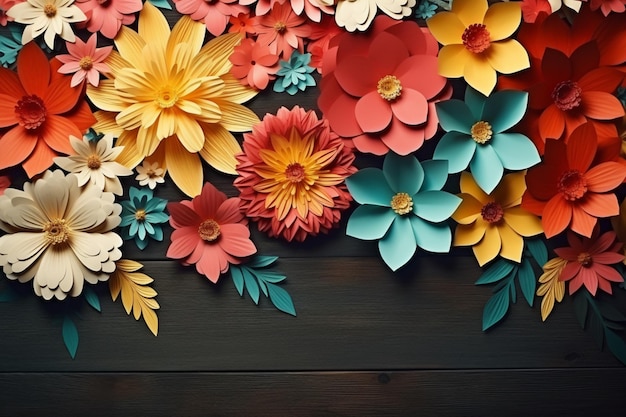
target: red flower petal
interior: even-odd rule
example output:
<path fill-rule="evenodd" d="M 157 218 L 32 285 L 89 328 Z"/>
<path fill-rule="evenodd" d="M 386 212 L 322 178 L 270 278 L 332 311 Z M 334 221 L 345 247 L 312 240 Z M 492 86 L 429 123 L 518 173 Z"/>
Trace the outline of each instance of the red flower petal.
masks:
<path fill-rule="evenodd" d="M 544 53 L 542 63 L 542 72 L 548 87 L 553 88 L 558 83 L 565 80 L 570 80 L 572 77 L 572 64 L 569 58 L 562 52 L 558 50 L 550 48 L 547 48 Z"/>
<path fill-rule="evenodd" d="M 572 219 L 572 206 L 559 195 L 557 195 L 548 201 L 543 211 L 542 224 L 546 237 L 549 238 L 554 236 L 566 229 Z"/>
<path fill-rule="evenodd" d="M 384 155 L 389 151 L 389 147 L 385 145 L 381 139 L 369 134 L 364 134 L 354 137 L 352 140 L 356 149 L 362 152 L 367 153 L 371 153 L 375 155 Z"/>
<path fill-rule="evenodd" d="M 257 250 L 253 242 L 249 238 L 250 233 L 247 227 L 241 224 L 227 224 L 219 226 L 222 234 L 220 238 L 217 242 L 222 250 L 235 257 L 245 257 L 254 254 Z"/>
<path fill-rule="evenodd" d="M 353 137 L 363 133 L 362 129 L 360 128 L 355 115 L 355 108 L 358 101 L 351 97 L 343 94 L 338 96 L 333 104 L 325 115 L 328 120 L 333 131 L 335 131 L 339 136 L 346 137 Z"/>
<path fill-rule="evenodd" d="M 585 92 L 594 91 L 600 91 L 610 93 L 616 90 L 622 81 L 624 74 L 614 68 L 602 67 L 588 72 L 579 79 L 578 84 L 581 89 Z"/>
<path fill-rule="evenodd" d="M 181 228 L 189 226 L 193 227 L 197 230 L 197 226 L 201 223 L 203 219 L 201 219 L 195 211 L 189 207 L 177 202 L 171 202 L 167 204 L 167 209 L 170 214 L 170 222 L 174 228 Z"/>
<path fill-rule="evenodd" d="M 208 182 L 204 184 L 201 194 L 193 198 L 192 202 L 194 211 L 196 212 L 198 217 L 202 220 L 212 219 L 217 221 L 216 214 L 221 204 L 227 199 L 226 194 L 220 191 L 211 183 Z"/>
<path fill-rule="evenodd" d="M 619 205 L 616 196 L 613 194 L 604 194 L 590 193 L 588 192 L 583 199 L 578 202 L 579 207 L 587 213 L 592 216 L 599 218 L 614 216 L 619 214 Z"/>
<path fill-rule="evenodd" d="M 240 209 L 242 203 L 240 198 L 229 198 L 222 203 L 221 204 L 215 213 L 215 220 L 221 225 L 232 223 L 239 223 L 247 225 L 247 220 L 244 216 Z"/>
<path fill-rule="evenodd" d="M 169 258 L 179 259 L 184 258 L 193 253 L 193 252 L 200 240 L 197 230 L 197 228 L 191 227 L 184 227 L 175 230 L 172 232 L 171 237 L 172 242 L 168 248 L 166 255 Z M 171 204 L 179 204 L 177 203 L 169 203 Z M 168 205 L 168 211 L 169 209 L 169 204 Z"/>
<path fill-rule="evenodd" d="M 612 252 L 605 252 L 603 253 L 595 254 L 592 256 L 593 262 L 601 264 L 610 265 L 618 263 L 624 261 L 624 255 L 618 253 Z"/>
<path fill-rule="evenodd" d="M 365 56 L 354 56 L 344 60 L 338 64 L 334 74 L 338 83 L 345 92 L 355 97 L 361 97 L 374 90 L 380 78 L 387 74 L 379 74 L 374 72 L 372 67 L 373 62 Z"/>
<path fill-rule="evenodd" d="M 581 173 L 585 173 L 588 169 L 595 156 L 597 147 L 596 133 L 591 123 L 585 123 L 573 131 L 567 143 L 567 159 L 569 167 L 577 170 Z"/>
<path fill-rule="evenodd" d="M 385 132 L 381 134 L 381 138 L 384 144 L 395 153 L 404 156 L 417 150 L 423 145 L 424 139 L 424 131 L 421 127 L 415 128 L 404 124 L 395 118 L 393 118 L 389 129 Z"/>
<path fill-rule="evenodd" d="M 382 131 L 389 126 L 392 118 L 392 112 L 390 104 L 384 99 L 376 91 L 372 91 L 360 99 L 357 103 L 355 109 L 355 113 L 356 119 L 361 129 L 365 132 L 370 132 L 374 133 Z"/>
<path fill-rule="evenodd" d="M 394 101 L 391 102 L 391 108 L 394 115 L 403 123 L 411 125 L 418 125 L 426 122 L 429 108 L 426 98 L 419 92 L 412 89 L 403 89 L 400 97 Z"/>
<path fill-rule="evenodd" d="M 376 36 L 370 46 L 368 56 L 373 66 L 361 68 L 359 72 L 369 72 L 375 75 L 378 79 L 386 75 L 394 75 L 397 67 L 405 60 L 409 57 L 409 53 L 404 43 L 397 36 L 384 32 Z"/>
<path fill-rule="evenodd" d="M 573 279 L 579 272 L 582 267 L 580 263 L 575 260 L 567 263 L 561 272 L 559 279 L 561 281 L 567 281 Z"/>
<path fill-rule="evenodd" d="M 446 85 L 447 81 L 444 77 L 440 76 L 438 72 L 438 61 L 435 56 L 417 55 L 407 59 L 400 64 L 395 73 L 402 83 L 403 89 L 402 93 L 404 94 L 406 88 L 412 89 L 420 92 L 428 101 L 440 93 Z"/>
<path fill-rule="evenodd" d="M 598 277 L 595 271 L 591 268 L 581 268 L 581 271 L 579 272 L 579 276 L 582 280 L 585 286 L 590 293 L 595 296 L 597 291 L 598 283 Z"/>
<path fill-rule="evenodd" d="M 609 281 L 616 282 L 624 282 L 623 276 L 614 268 L 607 265 L 601 264 L 593 264 L 593 268 L 596 272 L 599 275 L 603 278 Z M 593 258 L 595 262 L 595 257 L 593 257 Z"/>

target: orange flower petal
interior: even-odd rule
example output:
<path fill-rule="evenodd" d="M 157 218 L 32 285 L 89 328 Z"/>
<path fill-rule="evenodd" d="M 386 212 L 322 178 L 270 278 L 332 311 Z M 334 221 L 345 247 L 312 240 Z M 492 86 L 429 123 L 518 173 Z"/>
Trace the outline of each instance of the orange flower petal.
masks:
<path fill-rule="evenodd" d="M 16 101 L 13 97 L 5 94 L 0 94 L 0 127 L 10 127 L 20 122 L 17 116 L 15 111 Z M 2 76 L 0 73 L 0 77 Z"/>
<path fill-rule="evenodd" d="M 575 169 L 582 173 L 586 172 L 591 164 L 595 156 L 597 148 L 597 137 L 593 125 L 590 123 L 585 123 L 574 130 L 568 140 L 566 149 L 567 157 L 567 161 L 570 169 Z"/>
<path fill-rule="evenodd" d="M 36 95 L 40 97 L 44 97 L 47 88 L 50 81 L 50 69 L 48 61 L 45 55 L 39 46 L 35 42 L 31 42 L 23 46 L 17 58 L 17 72 L 20 80 L 26 92 L 30 95 Z"/>
<path fill-rule="evenodd" d="M 37 134 L 30 134 L 21 126 L 16 126 L 0 138 L 0 149 L 3 149 L 0 153 L 0 169 L 2 169 L 18 165 L 26 159 L 31 153 L 35 147 L 37 142 Z"/>
<path fill-rule="evenodd" d="M 43 99 L 48 112 L 54 114 L 60 114 L 70 111 L 76 104 L 82 92 L 82 88 L 74 88 L 70 87 L 71 77 L 64 77 L 53 81 L 45 92 Z"/>
<path fill-rule="evenodd" d="M 91 110 L 89 105 L 85 100 L 81 100 L 78 105 L 70 112 L 64 114 L 63 116 L 67 119 L 71 121 L 76 125 L 79 130 L 84 131 L 88 130 L 91 127 L 97 122 L 97 120 Z M 119 134 L 113 135 L 118 137 L 121 131 L 115 131 Z"/>
<path fill-rule="evenodd" d="M 592 70 L 583 75 L 577 82 L 579 86 L 582 90 L 587 92 L 592 91 L 600 91 L 610 93 L 614 91 L 620 84 L 624 77 L 623 73 L 613 68 L 601 67 Z"/>
<path fill-rule="evenodd" d="M 49 147 L 60 153 L 67 154 L 73 154 L 74 151 L 70 143 L 70 135 L 77 137 L 82 137 L 82 132 L 70 121 L 62 116 L 52 115 L 48 115 L 40 133 L 40 137 L 44 140 Z"/>
<path fill-rule="evenodd" d="M 565 200 L 561 195 L 557 195 L 548 201 L 543 210 L 542 223 L 545 235 L 548 238 L 553 237 L 567 228 L 572 218 L 572 205 Z"/>
<path fill-rule="evenodd" d="M 572 218 L 570 227 L 572 231 L 584 236 L 590 237 L 597 222 L 597 218 L 589 214 L 578 205 L 572 204 Z"/>
<path fill-rule="evenodd" d="M 26 95 L 26 92 L 22 86 L 20 81 L 16 73 L 12 71 L 2 67 L 0 67 L 0 93 L 9 95 L 15 99 L 19 99 Z"/>
<path fill-rule="evenodd" d="M 624 109 L 619 101 L 616 97 L 609 93 L 598 91 L 587 91 L 582 93 L 581 97 L 582 99 L 581 103 L 583 107 L 583 111 L 586 116 L 590 118 L 602 120 L 609 120 L 624 116 Z"/>
<path fill-rule="evenodd" d="M 539 129 L 542 140 L 551 139 L 559 139 L 563 133 L 565 126 L 565 122 L 561 110 L 558 109 L 555 104 L 552 104 L 544 110 L 539 118 Z"/>
<path fill-rule="evenodd" d="M 22 166 L 30 178 L 42 172 L 52 166 L 54 157 L 59 156 L 49 147 L 46 144 L 44 140 L 38 140 L 36 145 L 30 156 L 23 162 Z"/>
<path fill-rule="evenodd" d="M 594 217 L 600 218 L 619 215 L 619 205 L 616 196 L 613 194 L 600 194 L 588 192 L 580 201 L 578 205 L 585 212 Z M 590 232 L 589 234 L 586 236 L 590 236 Z"/>
<path fill-rule="evenodd" d="M 618 162 L 605 162 L 592 168 L 586 173 L 584 175 L 589 190 L 595 193 L 599 193 L 611 191 L 618 187 L 626 177 L 626 167 Z"/>

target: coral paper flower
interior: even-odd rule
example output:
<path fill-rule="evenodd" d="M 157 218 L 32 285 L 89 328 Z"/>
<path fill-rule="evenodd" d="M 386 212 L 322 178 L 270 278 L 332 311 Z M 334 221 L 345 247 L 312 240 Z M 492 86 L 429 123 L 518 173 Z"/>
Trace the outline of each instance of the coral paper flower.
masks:
<path fill-rule="evenodd" d="M 122 239 L 127 240 L 134 239 L 135 243 L 140 250 L 144 250 L 148 244 L 148 237 L 158 241 L 163 241 L 163 232 L 161 224 L 168 222 L 169 217 L 164 211 L 167 204 L 167 200 L 159 198 L 153 196 L 153 192 L 149 190 L 130 187 L 129 192 L 129 200 L 120 202 L 122 207 L 120 228 L 122 226 Z"/>
<path fill-rule="evenodd" d="M 253 112 L 240 104 L 255 96 L 257 91 L 241 85 L 230 73 L 231 64 L 228 58 L 241 39 L 239 34 L 227 34 L 213 39 L 203 46 L 206 26 L 184 15 L 171 31 L 163 14 L 150 3 L 146 3 L 139 16 L 138 33 L 124 26 L 115 41 L 119 54 L 114 51 L 107 62 L 111 67 L 111 79 L 101 81 L 99 88 L 88 86 L 87 93 L 94 104 L 106 112 L 99 112 L 99 122 L 94 129 L 116 135 L 122 129 L 117 144 L 125 147 L 119 161 L 129 167 L 135 167 L 146 157 L 166 169 L 177 186 L 189 196 L 199 195 L 203 182 L 203 171 L 200 156 L 212 166 L 221 171 L 234 174 L 236 162 L 234 155 L 242 150 L 230 131 L 241 132 L 249 130 L 259 119 Z"/>
<path fill-rule="evenodd" d="M 252 133 L 244 135 L 243 154 L 237 155 L 239 176 L 234 183 L 240 191 L 242 209 L 248 217 L 257 222 L 259 229 L 274 237 L 282 237 L 289 241 L 303 241 L 308 236 L 327 232 L 338 224 L 342 211 L 348 208 L 351 198 L 343 182 L 347 176 L 356 171 L 352 164 L 354 157 L 351 149 L 344 146 L 343 141 L 330 131 L 327 120 L 319 120 L 313 111 L 307 111 L 297 106 L 291 110 L 281 107 L 275 116 L 267 114 L 261 123 L 255 126 Z"/>
<path fill-rule="evenodd" d="M 88 141 L 90 140 L 86 137 L 79 139 L 70 135 L 70 141 L 75 153 L 67 157 L 58 157 L 54 159 L 55 163 L 64 170 L 75 174 L 78 178 L 78 183 L 80 187 L 89 182 L 104 191 L 113 193 L 119 195 L 123 195 L 123 189 L 118 177 L 131 175 L 132 171 L 116 161 L 116 159 L 122 151 L 122 147 L 113 147 L 113 137 L 110 135 L 106 135 L 97 142 Z"/>
<path fill-rule="evenodd" d="M 239 211 L 240 203 L 240 198 L 226 198 L 225 194 L 216 189 L 212 184 L 206 182 L 201 193 L 190 201 L 172 202 L 167 204 L 167 208 L 170 214 L 170 225 L 175 229 L 171 236 L 171 243 L 168 249 L 166 256 L 170 258 L 179 259 L 186 265 L 195 265 L 197 271 L 214 283 L 218 281 L 220 274 L 228 271 L 230 264 L 242 264 L 243 258 L 256 254 L 256 248 L 251 240 L 246 217 Z"/>
<path fill-rule="evenodd" d="M 601 235 L 597 226 L 589 238 L 580 238 L 568 230 L 567 237 L 569 247 L 555 248 L 555 253 L 567 262 L 559 277 L 560 281 L 569 281 L 569 295 L 573 294 L 584 285 L 592 295 L 596 295 L 598 288 L 607 293 L 612 294 L 611 282 L 623 282 L 625 278 L 614 268 L 609 266 L 623 261 L 625 256 L 621 253 L 622 243 L 616 240 L 616 233 L 610 230 Z"/>
<path fill-rule="evenodd" d="M 5 13 L 11 8 L 11 7 L 17 3 L 22 2 L 19 0 L 0 0 L 0 26 L 6 26 L 9 21 L 13 21 L 13 18 L 12 18 Z"/>
<path fill-rule="evenodd" d="M 153 163 L 147 160 L 144 160 L 142 165 L 140 165 L 135 168 L 138 174 L 135 178 L 141 186 L 147 186 L 152 190 L 156 188 L 157 184 L 162 184 L 165 180 L 164 181 L 165 170 L 159 167 L 159 164 L 155 162 Z"/>
<path fill-rule="evenodd" d="M 100 73 L 105 73 L 110 71 L 109 66 L 103 61 L 108 57 L 112 50 L 112 46 L 108 46 L 100 48 L 96 48 L 97 40 L 97 34 L 92 34 L 86 43 L 77 38 L 75 43 L 65 43 L 69 54 L 62 54 L 56 55 L 56 58 L 64 64 L 57 71 L 63 74 L 74 74 L 71 81 L 71 88 L 81 84 L 85 79 L 96 88 L 99 84 L 100 78 Z"/>
<path fill-rule="evenodd" d="M 82 292 L 85 281 L 92 284 L 108 280 L 109 276 L 115 269 L 115 262 L 121 258 L 122 239 L 112 231 L 120 222 L 121 205 L 114 203 L 114 195 L 92 186 L 79 188 L 76 175 L 65 175 L 59 170 L 48 172 L 33 184 L 25 183 L 24 190 L 8 189 L 0 199 L 0 229 L 8 233 L 0 238 L 0 262 L 8 278 L 24 283 L 32 280 L 35 293 L 47 300 L 53 298 L 62 299 L 79 296 Z"/>
<path fill-rule="evenodd" d="M 450 229 L 445 222 L 455 211 L 461 202 L 459 197 L 441 190 L 448 177 L 447 161 L 432 160 L 421 163 L 412 155 L 402 157 L 390 152 L 385 157 L 382 170 L 375 168 L 364 168 L 345 180 L 353 199 L 360 204 L 350 217 L 347 227 L 347 235 L 365 240 L 378 240 L 378 248 L 385 263 L 394 271 L 407 263 L 413 256 L 418 246 L 432 252 L 445 253 L 449 251 L 452 239 Z"/>
<path fill-rule="evenodd" d="M 612 191 L 622 183 L 626 177 L 626 166 L 618 162 L 610 161 L 594 163 L 597 149 L 597 137 L 593 124 L 587 123 L 577 128 L 572 134 L 566 145 L 563 141 L 547 140 L 543 162 L 530 169 L 527 174 L 527 190 L 523 198 L 522 207 L 542 217 L 542 223 L 546 237 L 550 238 L 568 228 L 584 236 L 590 237 L 598 218 L 614 216 L 619 213 L 618 201 Z"/>
<path fill-rule="evenodd" d="M 22 43 L 26 44 L 43 33 L 45 42 L 50 49 L 54 49 L 54 42 L 56 35 L 69 42 L 75 42 L 75 36 L 70 24 L 85 21 L 86 17 L 79 7 L 73 4 L 74 0 L 29 0 L 16 4 L 7 11 L 7 15 L 19 23 L 26 25 L 22 35 Z"/>
<path fill-rule="evenodd" d="M 626 10 L 626 0 L 588 0 L 590 3 L 590 9 L 594 11 L 600 9 L 604 16 L 608 16 L 608 14 L 612 12 L 617 13 L 624 13 Z"/>
<path fill-rule="evenodd" d="M 488 97 L 496 84 L 496 72 L 507 74 L 515 73 L 529 67 L 530 63 L 527 52 L 516 39 L 508 39 L 517 29 L 521 20 L 521 11 L 519 2 L 497 3 L 488 8 L 487 0 L 454 0 L 450 12 L 440 12 L 426 22 L 433 35 L 443 46 L 439 54 L 439 74 L 449 78 L 463 77 L 468 84 Z"/>
<path fill-rule="evenodd" d="M 244 39 L 234 50 L 229 59 L 233 66 L 230 73 L 244 85 L 248 85 L 256 89 L 261 90 L 265 89 L 269 83 L 269 81 L 274 79 L 275 75 L 279 68 L 277 55 L 271 53 L 268 47 L 257 43 L 251 39 Z"/>
<path fill-rule="evenodd" d="M 134 14 L 142 9 L 142 0 L 76 0 L 76 5 L 87 15 L 87 20 L 83 25 L 89 31 L 94 33 L 98 32 L 107 38 L 112 39 L 117 35 L 122 26 L 126 26 L 132 24 L 135 20 Z"/>
<path fill-rule="evenodd" d="M 232 16 L 248 13 L 249 11 L 248 7 L 239 4 L 238 0 L 218 0 L 214 1 L 196 0 L 174 0 L 176 9 L 180 14 L 188 15 L 193 19 L 199 21 L 203 21 L 206 26 L 208 31 L 214 36 L 218 36 L 225 32 L 227 23 Z"/>
<path fill-rule="evenodd" d="M 549 14 L 553 13 L 551 5 L 547 0 L 522 0 L 521 5 L 521 9 L 522 13 L 523 21 L 527 23 L 534 23 L 537 19 L 537 17 L 542 13 Z"/>
<path fill-rule="evenodd" d="M 470 87 L 466 87 L 465 102 L 456 99 L 436 103 L 437 113 L 441 125 L 447 132 L 438 143 L 433 155 L 433 159 L 445 159 L 449 161 L 449 173 L 459 172 L 470 166 L 474 179 L 484 192 L 491 193 L 502 177 L 505 168 L 509 170 L 523 170 L 540 162 L 540 157 L 532 141 L 520 133 L 504 133 L 521 120 L 526 110 L 528 93 L 509 90 L 497 92 L 487 98 Z"/>
<path fill-rule="evenodd" d="M 40 173 L 52 165 L 54 157 L 60 154 L 69 154 L 73 152 L 69 139 L 70 135 L 82 138 L 82 132 L 88 129 L 95 121 L 87 103 L 82 98 L 81 88 L 70 88 L 70 77 L 59 75 L 48 61 L 40 48 L 34 43 L 29 43 L 22 48 L 18 56 L 17 65 L 17 75 L 4 67 L 0 69 L 0 128 L 9 128 L 0 139 L 0 169 L 17 165 L 21 163 L 29 177 Z"/>
<path fill-rule="evenodd" d="M 296 50 L 303 52 L 303 39 L 310 35 L 311 29 L 306 19 L 295 14 L 289 4 L 285 4 L 275 3 L 269 13 L 256 17 L 255 29 L 258 36 L 256 41 L 260 44 L 268 46 L 271 53 L 282 56 L 282 59 L 289 59 L 293 51 Z"/>
<path fill-rule="evenodd" d="M 517 262 L 521 261 L 524 244 L 523 237 L 529 237 L 539 234 L 543 231 L 540 220 L 533 214 L 520 207 L 521 200 L 526 188 L 524 172 L 507 174 L 491 194 L 487 194 L 481 189 L 469 173 L 463 171 L 461 175 L 460 186 L 462 203 L 451 217 L 460 224 L 456 227 L 453 245 L 458 246 L 471 246 L 478 263 L 482 266 L 499 255 L 504 258 Z"/>

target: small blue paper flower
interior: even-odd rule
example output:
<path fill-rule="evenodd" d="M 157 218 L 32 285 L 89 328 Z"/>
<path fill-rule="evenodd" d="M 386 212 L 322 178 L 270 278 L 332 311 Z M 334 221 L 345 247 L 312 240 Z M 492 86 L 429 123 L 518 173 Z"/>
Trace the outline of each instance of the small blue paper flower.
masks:
<path fill-rule="evenodd" d="M 452 238 L 450 228 L 445 222 L 455 211 L 462 201 L 459 197 L 441 190 L 448 178 L 448 163 L 443 160 L 431 160 L 421 163 L 413 156 L 399 156 L 390 152 L 385 157 L 382 170 L 375 168 L 363 168 L 345 180 L 348 188 L 355 201 L 361 204 L 350 217 L 347 226 L 347 235 L 364 240 L 378 240 L 379 251 L 384 262 L 394 271 L 407 263 L 412 257 L 418 247 L 433 252 L 444 253 L 449 252 Z"/>
<path fill-rule="evenodd" d="M 449 160 L 449 173 L 458 173 L 469 166 L 475 180 L 482 190 L 490 194 L 501 180 L 505 168 L 513 171 L 526 169 L 540 162 L 540 157 L 535 146 L 527 136 L 519 133 L 503 133 L 519 122 L 526 111 L 528 100 L 528 92 L 508 90 L 499 91 L 487 97 L 468 86 L 465 93 L 465 101 L 452 100 L 436 103 L 437 114 L 441 126 L 447 133 L 441 138 L 434 152 L 433 159 Z"/>
<path fill-rule="evenodd" d="M 119 202 L 122 206 L 121 220 L 120 227 L 122 227 L 121 234 L 124 240 L 134 239 L 137 246 L 140 250 L 146 249 L 148 243 L 147 238 L 148 236 L 155 240 L 159 241 L 163 241 L 163 232 L 160 224 L 168 222 L 169 217 L 164 211 L 167 204 L 167 200 L 159 198 L 153 197 L 153 192 L 148 189 L 138 189 L 132 186 L 129 190 L 130 200 Z"/>
<path fill-rule="evenodd" d="M 294 96 L 299 90 L 304 91 L 307 87 L 316 86 L 315 79 L 310 75 L 315 69 L 309 66 L 311 58 L 311 53 L 300 54 L 298 51 L 294 51 L 288 61 L 279 61 L 281 67 L 277 72 L 277 78 L 272 89 L 276 92 L 286 92 Z"/>
<path fill-rule="evenodd" d="M 415 17 L 418 19 L 427 19 L 433 16 L 437 9 L 437 5 L 432 3 L 427 0 L 421 0 L 418 6 L 415 10 Z"/>
<path fill-rule="evenodd" d="M 166 0 L 148 0 L 150 3 L 156 7 L 163 9 L 172 10 L 172 7 L 170 3 Z"/>
<path fill-rule="evenodd" d="M 8 27 L 11 37 L 0 36 L 0 64 L 4 67 L 8 67 L 14 63 L 15 63 L 18 52 L 21 50 L 22 46 L 21 40 L 23 28 L 21 25 L 14 25 L 12 24 Z"/>

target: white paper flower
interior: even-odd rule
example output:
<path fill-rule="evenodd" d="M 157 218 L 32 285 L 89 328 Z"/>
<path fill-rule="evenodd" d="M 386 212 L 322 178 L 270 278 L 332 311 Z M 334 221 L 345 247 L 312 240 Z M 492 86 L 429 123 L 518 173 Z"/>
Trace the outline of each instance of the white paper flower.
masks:
<path fill-rule="evenodd" d="M 13 18 L 16 22 L 27 25 L 23 32 L 22 39 L 22 44 L 26 44 L 43 33 L 45 42 L 50 49 L 54 49 L 54 43 L 55 35 L 59 35 L 63 39 L 69 42 L 75 42 L 75 35 L 69 23 L 81 22 L 87 20 L 85 14 L 76 6 L 72 4 L 75 0 L 27 0 L 13 6 L 7 11 L 7 15 Z"/>
<path fill-rule="evenodd" d="M 370 25 L 376 15 L 378 9 L 394 19 L 399 20 L 412 14 L 412 9 L 416 4 L 416 0 L 336 0 L 335 19 L 338 26 L 343 27 L 352 32 L 356 30 L 365 31 Z M 318 0 L 325 5 L 332 5 L 334 0 Z"/>
<path fill-rule="evenodd" d="M 157 184 L 164 183 L 164 179 L 165 171 L 163 168 L 160 168 L 158 162 L 151 163 L 148 160 L 144 160 L 142 165 L 140 165 L 135 168 L 138 174 L 135 178 L 142 187 L 148 185 L 150 189 L 154 189 Z"/>
<path fill-rule="evenodd" d="M 115 161 L 124 148 L 122 147 L 113 147 L 113 137 L 110 135 L 106 135 L 96 142 L 92 142 L 86 137 L 82 140 L 70 135 L 70 142 L 76 154 L 66 157 L 58 157 L 54 158 L 54 162 L 64 170 L 74 174 L 78 177 L 78 185 L 82 186 L 89 182 L 96 186 L 103 191 L 111 192 L 117 195 L 123 195 L 123 189 L 118 177 L 132 175 L 133 171 Z"/>
<path fill-rule="evenodd" d="M 579 12 L 579 11 L 581 7 L 581 0 L 548 0 L 549 4 L 550 4 L 552 13 L 554 13 L 557 11 L 564 5 L 577 12 Z"/>
<path fill-rule="evenodd" d="M 114 195 L 91 185 L 80 188 L 75 175 L 66 175 L 60 170 L 46 172 L 43 177 L 34 183 L 26 183 L 23 190 L 8 188 L 0 198 L 0 229 L 8 233 L 0 237 L 0 264 L 8 278 L 24 283 L 32 280 L 35 293 L 47 300 L 52 298 L 65 299 L 68 295 L 75 297 L 82 293 L 84 281 L 93 284 L 107 280 L 116 267 L 115 262 L 121 258 L 122 237 L 112 231 L 120 222 L 121 205 L 114 203 Z"/>

